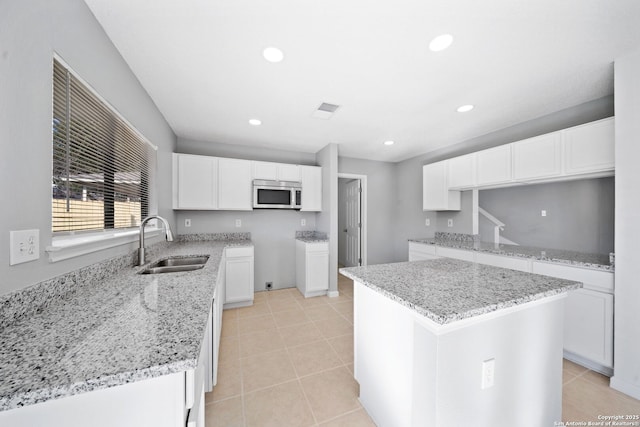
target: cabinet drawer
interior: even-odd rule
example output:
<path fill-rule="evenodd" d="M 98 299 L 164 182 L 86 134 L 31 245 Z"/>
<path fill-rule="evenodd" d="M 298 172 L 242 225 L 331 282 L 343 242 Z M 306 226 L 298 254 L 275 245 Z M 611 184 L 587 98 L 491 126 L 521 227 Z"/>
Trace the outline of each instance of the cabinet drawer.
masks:
<path fill-rule="evenodd" d="M 578 267 L 538 261 L 534 261 L 532 267 L 532 272 L 534 273 L 570 280 L 578 281 L 583 283 L 585 287 L 612 293 L 614 289 L 614 273 L 607 271 L 600 271 Z"/>
<path fill-rule="evenodd" d="M 226 257 L 228 258 L 243 257 L 253 256 L 254 252 L 254 248 L 252 246 L 250 247 L 242 247 L 226 248 Z"/>
<path fill-rule="evenodd" d="M 483 253 L 476 253 L 476 262 L 479 263 L 488 265 L 520 271 L 527 272 L 531 272 L 530 261 L 526 259 L 505 256 Z"/>
<path fill-rule="evenodd" d="M 329 251 L 328 242 L 320 242 L 316 243 L 305 243 L 305 249 L 307 253 L 312 252 L 316 253 L 317 252 L 327 252 Z"/>
<path fill-rule="evenodd" d="M 453 258 L 456 259 L 474 262 L 476 253 L 474 251 L 449 248 L 441 247 L 436 247 L 436 255 L 443 257 Z"/>
<path fill-rule="evenodd" d="M 421 254 L 432 255 L 436 255 L 436 247 L 437 246 L 423 243 L 411 242 L 409 242 L 409 253 L 413 252 Z"/>

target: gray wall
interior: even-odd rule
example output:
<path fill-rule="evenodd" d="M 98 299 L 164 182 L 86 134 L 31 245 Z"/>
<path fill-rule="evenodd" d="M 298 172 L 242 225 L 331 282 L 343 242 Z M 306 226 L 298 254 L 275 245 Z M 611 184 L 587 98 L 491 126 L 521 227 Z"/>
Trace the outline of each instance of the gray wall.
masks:
<path fill-rule="evenodd" d="M 637 215 L 640 210 L 640 192 L 637 187 L 640 182 L 640 169 L 638 165 L 640 158 L 640 99 L 640 51 L 615 61 L 616 124 L 616 207 L 615 220 L 616 224 L 615 237 L 616 266 L 615 281 L 615 306 L 614 375 L 610 382 L 612 387 L 640 399 L 640 321 L 640 311 L 637 306 L 640 299 L 640 262 L 638 262 L 638 245 L 640 241 L 640 222 Z"/>
<path fill-rule="evenodd" d="M 317 165 L 322 166 L 322 212 L 318 213 L 316 221 L 318 230 L 327 234 L 329 238 L 329 243 L 330 257 L 329 261 L 330 275 L 329 292 L 333 293 L 337 292 L 337 276 L 338 228 L 338 220 L 337 216 L 338 208 L 338 146 L 335 144 L 329 144 L 316 154 Z"/>
<path fill-rule="evenodd" d="M 396 178 L 396 168 L 394 163 L 357 159 L 339 156 L 338 163 L 338 173 L 347 173 L 363 175 L 367 175 L 367 231 L 367 264 L 375 264 L 386 263 L 395 261 L 394 248 L 390 242 L 394 241 L 396 220 L 395 215 L 397 210 L 395 202 Z M 345 203 L 339 203 L 338 209 L 342 211 Z"/>
<path fill-rule="evenodd" d="M 54 51 L 148 139 L 158 147 L 158 169 L 155 202 L 158 212 L 174 224 L 174 216 L 171 206 L 171 153 L 175 147 L 175 136 L 167 123 L 82 0 L 23 0 L 0 2 L 0 148 L 0 180 L 4 183 L 0 216 L 0 295 L 134 249 L 135 243 L 55 263 L 49 263 L 45 248 L 51 244 L 51 184 L 52 63 Z M 40 260 L 14 266 L 9 266 L 9 230 L 40 229 Z"/>
<path fill-rule="evenodd" d="M 471 233 L 471 211 L 464 206 L 470 206 L 471 191 L 462 193 L 463 210 L 457 213 L 445 212 L 422 212 L 422 165 L 484 149 L 590 122 L 614 115 L 613 95 L 570 108 L 463 142 L 459 144 L 396 163 L 397 173 L 396 190 L 398 210 L 396 214 L 397 224 L 394 243 L 395 259 L 399 261 L 407 259 L 407 238 L 432 237 L 435 231 Z M 454 218 L 454 228 L 446 227 L 446 218 Z M 425 218 L 431 218 L 431 226 L 425 226 Z"/>
<path fill-rule="evenodd" d="M 264 290 L 266 281 L 273 282 L 273 289 L 295 287 L 295 231 L 300 230 L 316 230 L 316 213 L 281 210 L 256 210 L 253 211 L 177 211 L 177 229 L 179 234 L 230 232 L 251 232 L 255 253 L 254 267 L 255 271 L 255 290 Z M 298 164 L 315 165 L 315 154 L 266 149 L 246 146 L 200 141 L 179 138 L 177 144 L 177 153 L 193 154 Z M 184 227 L 184 219 L 191 219 L 192 226 L 188 228 Z M 235 219 L 240 219 L 243 225 L 239 228 L 235 227 Z M 301 225 L 302 218 L 306 220 L 306 226 Z"/>
<path fill-rule="evenodd" d="M 555 183 L 521 186 L 490 190 L 480 190 L 479 195 L 479 205 L 507 225 L 501 235 L 521 245 L 580 251 L 594 253 L 610 253 L 614 248 L 614 178 L 602 178 Z M 480 221 L 480 232 L 482 241 L 493 241 L 493 225 L 487 221 Z M 540 216 L 542 209 L 547 211 L 547 217 Z"/>

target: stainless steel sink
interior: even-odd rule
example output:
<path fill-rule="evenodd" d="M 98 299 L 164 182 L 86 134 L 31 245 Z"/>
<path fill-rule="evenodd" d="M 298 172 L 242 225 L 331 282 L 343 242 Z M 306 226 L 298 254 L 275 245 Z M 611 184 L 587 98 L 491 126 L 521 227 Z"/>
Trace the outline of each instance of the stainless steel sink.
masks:
<path fill-rule="evenodd" d="M 190 271 L 202 269 L 209 258 L 209 256 L 193 256 L 189 257 L 172 257 L 155 262 L 138 274 L 155 274 Z"/>

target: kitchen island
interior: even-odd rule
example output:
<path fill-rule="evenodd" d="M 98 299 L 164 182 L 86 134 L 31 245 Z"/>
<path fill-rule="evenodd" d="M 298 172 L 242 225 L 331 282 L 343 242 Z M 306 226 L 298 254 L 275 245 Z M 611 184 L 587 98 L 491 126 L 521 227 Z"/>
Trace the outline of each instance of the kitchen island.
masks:
<path fill-rule="evenodd" d="M 360 400 L 378 426 L 544 426 L 561 420 L 562 396 L 562 362 L 564 297 L 568 291 L 580 287 L 581 283 L 451 259 L 439 259 L 340 269 L 341 273 L 354 280 L 354 312 L 355 378 L 360 384 Z"/>

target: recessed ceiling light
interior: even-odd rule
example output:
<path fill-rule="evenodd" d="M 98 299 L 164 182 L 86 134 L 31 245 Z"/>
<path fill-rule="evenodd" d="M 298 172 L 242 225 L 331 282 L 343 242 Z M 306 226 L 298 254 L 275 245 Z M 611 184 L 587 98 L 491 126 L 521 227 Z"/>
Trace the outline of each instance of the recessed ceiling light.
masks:
<path fill-rule="evenodd" d="M 474 110 L 474 106 L 470 104 L 466 104 L 468 105 L 464 105 L 457 108 L 457 112 L 467 112 L 472 110 L 473 108 Z"/>
<path fill-rule="evenodd" d="M 264 49 L 263 54 L 264 58 L 268 61 L 273 63 L 277 63 L 282 61 L 284 57 L 283 51 L 275 47 L 268 47 Z"/>
<path fill-rule="evenodd" d="M 453 36 L 449 34 L 444 34 L 434 38 L 429 45 L 430 50 L 436 52 L 444 50 L 448 48 L 452 44 L 453 40 Z"/>
<path fill-rule="evenodd" d="M 396 142 L 392 140 L 388 140 L 384 142 L 384 146 L 385 145 L 389 146 L 394 144 Z"/>
<path fill-rule="evenodd" d="M 260 126 L 262 124 L 261 120 L 257 119 L 250 119 L 248 123 L 254 126 Z"/>

